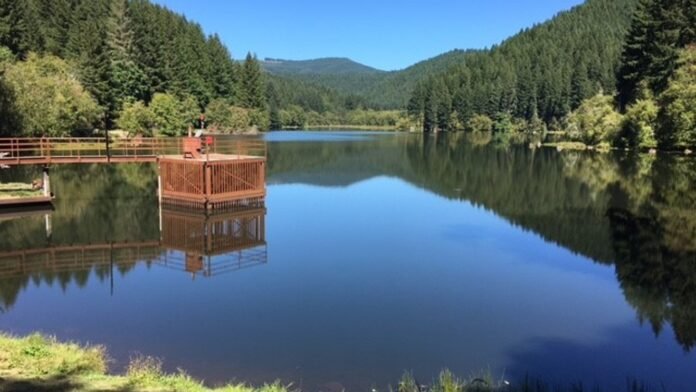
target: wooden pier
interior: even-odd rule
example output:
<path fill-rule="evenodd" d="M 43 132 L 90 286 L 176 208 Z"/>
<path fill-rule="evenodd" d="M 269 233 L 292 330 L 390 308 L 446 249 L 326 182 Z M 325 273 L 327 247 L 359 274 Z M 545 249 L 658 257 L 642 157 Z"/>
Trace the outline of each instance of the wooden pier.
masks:
<path fill-rule="evenodd" d="M 48 166 L 59 164 L 107 164 L 130 163 L 158 163 L 160 171 L 159 186 L 159 197 L 163 202 L 184 203 L 191 207 L 200 207 L 208 209 L 224 207 L 242 200 L 253 200 L 265 197 L 265 177 L 266 143 L 259 140 L 205 136 L 201 138 L 150 138 L 140 137 L 113 139 L 107 137 L 101 138 L 0 138 L 0 168 L 22 165 L 40 165 L 44 167 L 44 185 L 49 185 Z"/>

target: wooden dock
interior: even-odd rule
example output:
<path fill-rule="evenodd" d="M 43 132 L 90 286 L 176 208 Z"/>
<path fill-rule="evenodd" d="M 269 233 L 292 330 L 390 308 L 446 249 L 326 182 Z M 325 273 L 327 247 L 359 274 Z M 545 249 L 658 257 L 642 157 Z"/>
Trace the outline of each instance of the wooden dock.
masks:
<path fill-rule="evenodd" d="M 48 167 L 52 165 L 69 164 L 158 163 L 160 171 L 160 200 L 185 203 L 192 207 L 217 208 L 226 206 L 239 200 L 264 198 L 265 194 L 265 181 L 266 143 L 259 140 L 206 136 L 202 138 L 150 138 L 140 137 L 113 139 L 107 137 L 97 138 L 0 138 L 0 167 L 9 167 L 21 165 L 40 165 L 44 167 L 44 186 L 49 186 Z M 51 195 L 49 187 L 45 196 Z"/>

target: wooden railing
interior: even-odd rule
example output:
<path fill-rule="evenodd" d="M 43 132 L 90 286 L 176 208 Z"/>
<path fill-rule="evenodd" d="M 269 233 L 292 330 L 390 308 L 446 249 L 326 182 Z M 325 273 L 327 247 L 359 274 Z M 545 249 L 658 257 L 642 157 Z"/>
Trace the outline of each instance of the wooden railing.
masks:
<path fill-rule="evenodd" d="M 48 164 L 57 163 L 110 163 L 133 162 L 155 162 L 159 156 L 168 155 L 183 155 L 183 138 L 150 138 L 144 137 L 122 138 L 88 137 L 78 138 L 69 137 L 61 138 L 45 138 L 0 138 L 0 165 Z M 203 136 L 202 154 L 220 154 L 259 157 L 266 157 L 266 143 L 260 140 L 224 137 Z"/>

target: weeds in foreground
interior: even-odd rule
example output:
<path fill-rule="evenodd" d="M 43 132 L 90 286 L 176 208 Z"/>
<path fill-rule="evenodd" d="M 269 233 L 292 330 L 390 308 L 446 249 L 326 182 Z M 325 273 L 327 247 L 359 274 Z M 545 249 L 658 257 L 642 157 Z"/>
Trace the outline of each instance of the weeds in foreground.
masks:
<path fill-rule="evenodd" d="M 47 337 L 36 333 L 22 338 L 17 338 L 6 335 L 0 334 L 0 372 L 7 373 L 20 377 L 66 376 L 78 374 L 103 373 L 107 371 L 105 349 L 101 346 L 82 346 L 72 343 L 59 343 L 52 337 Z"/>
<path fill-rule="evenodd" d="M 106 353 L 102 346 L 82 346 L 77 344 L 56 342 L 56 338 L 35 334 L 20 338 L 0 333 L 0 390 L 12 390 L 13 385 L 19 385 L 21 390 L 70 390 L 91 391 L 206 392 L 287 392 L 292 390 L 291 386 L 277 382 L 256 388 L 245 384 L 230 384 L 217 388 L 208 388 L 200 381 L 193 378 L 181 370 L 174 374 L 163 372 L 161 360 L 150 357 L 139 357 L 132 359 L 125 375 L 108 375 Z M 421 383 L 409 372 L 404 373 L 396 388 L 396 392 L 601 392 L 600 388 L 588 388 L 581 384 L 573 384 L 560 387 L 527 377 L 523 381 L 510 383 L 503 378 L 497 380 L 490 371 L 484 371 L 461 380 L 448 370 L 443 370 L 429 385 Z M 656 389 L 634 380 L 628 380 L 624 392 L 665 392 L 664 388 Z"/>
<path fill-rule="evenodd" d="M 464 380 L 458 378 L 450 371 L 445 368 L 430 385 L 418 383 L 411 372 L 404 372 L 395 392 L 603 392 L 600 387 L 587 388 L 581 383 L 564 386 L 552 386 L 540 380 L 527 377 L 519 383 L 512 383 L 504 379 L 496 380 L 490 371 L 485 371 Z M 665 392 L 664 387 L 656 389 L 635 380 L 627 380 L 625 392 Z"/>

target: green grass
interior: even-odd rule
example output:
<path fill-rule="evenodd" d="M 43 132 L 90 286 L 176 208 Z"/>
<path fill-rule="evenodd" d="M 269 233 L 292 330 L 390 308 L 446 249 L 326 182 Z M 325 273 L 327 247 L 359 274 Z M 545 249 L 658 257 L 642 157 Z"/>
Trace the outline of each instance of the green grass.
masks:
<path fill-rule="evenodd" d="M 14 198 L 29 197 L 34 197 L 43 195 L 43 191 L 40 189 L 33 189 L 32 184 L 18 183 L 0 183 L 0 199 Z"/>
<path fill-rule="evenodd" d="M 98 391 L 115 392 L 119 391 L 180 392 L 287 392 L 289 387 L 276 382 L 257 388 L 244 384 L 230 384 L 216 388 L 208 388 L 200 381 L 194 379 L 181 370 L 174 374 L 164 373 L 160 360 L 149 357 L 140 357 L 132 360 L 125 375 L 107 375 L 108 358 L 105 349 L 101 346 L 83 346 L 73 343 L 62 343 L 51 337 L 36 333 L 22 338 L 0 333 L 0 391 Z"/>
<path fill-rule="evenodd" d="M 131 361 L 124 375 L 108 375 L 108 358 L 104 347 L 95 345 L 82 345 L 58 342 L 55 338 L 36 333 L 25 337 L 18 337 L 0 333 L 0 391 L 45 391 L 128 392 L 140 391 L 151 392 L 291 392 L 293 387 L 278 382 L 257 387 L 244 384 L 230 384 L 211 389 L 181 370 L 174 374 L 168 374 L 163 371 L 161 361 L 151 357 L 138 357 Z M 540 380 L 526 378 L 520 381 L 511 383 L 502 378 L 497 378 L 489 371 L 483 371 L 460 379 L 448 370 L 444 370 L 428 384 L 421 383 L 409 372 L 405 373 L 395 387 L 387 388 L 384 392 L 588 392 L 601 392 L 597 387 L 587 388 L 580 384 L 571 384 L 567 386 L 549 385 Z M 652 389 L 636 381 L 628 380 L 624 392 L 637 392 L 664 391 L 664 389 Z"/>

